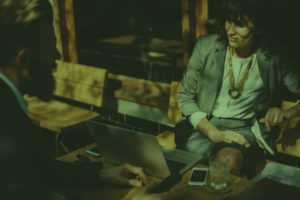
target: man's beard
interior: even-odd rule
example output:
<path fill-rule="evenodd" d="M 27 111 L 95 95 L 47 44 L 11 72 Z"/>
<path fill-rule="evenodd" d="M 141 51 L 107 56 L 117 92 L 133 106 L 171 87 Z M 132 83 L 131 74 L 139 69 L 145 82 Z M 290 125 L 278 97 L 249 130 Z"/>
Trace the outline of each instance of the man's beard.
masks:
<path fill-rule="evenodd" d="M 30 72 L 30 78 L 28 78 L 22 81 L 20 85 L 22 91 L 27 94 L 31 96 L 35 96 L 41 99 L 41 100 L 48 101 L 53 97 L 54 87 L 55 89 L 55 83 L 54 78 L 52 73 L 52 69 L 54 69 L 54 67 L 50 66 L 45 67 L 45 64 L 39 63 L 40 64 L 36 63 L 31 65 Z"/>

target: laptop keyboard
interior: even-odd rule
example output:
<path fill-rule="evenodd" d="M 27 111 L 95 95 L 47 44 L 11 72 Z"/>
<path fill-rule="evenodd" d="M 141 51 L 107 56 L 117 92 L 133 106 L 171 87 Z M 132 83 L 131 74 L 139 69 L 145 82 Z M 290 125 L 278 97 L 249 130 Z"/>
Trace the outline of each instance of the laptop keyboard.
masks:
<path fill-rule="evenodd" d="M 167 159 L 165 159 L 169 169 L 171 173 L 177 172 L 185 166 L 186 166 L 186 164 L 178 162 L 173 160 Z"/>

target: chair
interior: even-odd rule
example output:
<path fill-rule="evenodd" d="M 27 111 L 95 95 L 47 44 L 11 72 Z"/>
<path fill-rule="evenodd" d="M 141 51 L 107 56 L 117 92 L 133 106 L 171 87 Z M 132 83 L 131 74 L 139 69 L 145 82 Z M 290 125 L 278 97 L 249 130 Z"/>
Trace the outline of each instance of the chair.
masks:
<path fill-rule="evenodd" d="M 296 127 L 300 119 L 299 117 L 295 117 L 288 121 L 281 129 L 279 136 L 279 140 L 276 145 L 277 151 L 280 153 L 292 156 L 299 157 L 300 159 L 300 129 L 297 127 Z M 282 103 L 282 107 L 283 109 L 287 109 L 297 104 L 294 102 L 287 101 L 283 101 Z M 281 144 L 281 142 L 280 138 L 284 138 L 282 137 L 293 139 L 293 142 L 285 147 Z M 293 137 L 295 138 L 290 138 Z"/>
<path fill-rule="evenodd" d="M 168 121 L 170 124 L 170 125 L 175 127 L 176 130 L 176 126 L 179 121 L 181 117 L 181 113 L 177 105 L 177 104 L 176 100 L 179 86 L 179 82 L 174 81 L 172 82 L 171 83 L 170 92 L 168 108 Z M 176 146 L 175 138 L 175 134 L 174 131 L 168 130 L 158 133 L 157 138 L 160 145 L 165 146 L 171 148 L 178 148 L 178 146 Z"/>
<path fill-rule="evenodd" d="M 161 109 L 166 109 L 168 105 L 169 88 L 169 84 L 155 82 L 141 79 L 135 78 L 119 75 L 114 75 L 116 76 L 109 77 L 116 80 L 120 80 L 122 84 L 121 88 L 115 90 L 114 94 L 115 98 L 120 99 L 127 101 L 133 102 L 139 104 L 148 106 Z"/>
<path fill-rule="evenodd" d="M 94 107 L 102 107 L 104 101 L 105 85 L 107 77 L 107 70 L 83 65 L 57 61 L 57 68 L 54 74 L 56 85 L 54 95 L 63 99 L 74 101 L 88 106 L 89 110 L 60 101 L 55 99 L 48 102 L 42 101 L 35 97 L 25 96 L 25 100 L 27 101 L 29 110 L 29 116 L 36 125 L 49 130 L 55 134 L 56 150 L 58 146 L 60 133 L 61 133 L 86 121 L 99 116 L 98 112 L 94 112 Z M 61 144 L 66 151 L 68 151 L 62 143 Z"/>
<path fill-rule="evenodd" d="M 169 99 L 168 112 L 168 119 L 169 123 L 174 124 L 175 124 L 179 121 L 181 117 L 181 113 L 178 107 L 176 99 L 177 99 L 177 95 L 179 87 L 180 82 L 173 81 L 172 83 L 171 81 L 170 95 Z"/>

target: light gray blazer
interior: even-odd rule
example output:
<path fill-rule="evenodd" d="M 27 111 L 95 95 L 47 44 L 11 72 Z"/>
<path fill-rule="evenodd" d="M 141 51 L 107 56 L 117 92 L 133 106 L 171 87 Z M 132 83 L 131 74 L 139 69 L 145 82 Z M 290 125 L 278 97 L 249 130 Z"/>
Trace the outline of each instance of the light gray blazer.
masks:
<path fill-rule="evenodd" d="M 184 74 L 179 89 L 177 97 L 177 101 L 179 108 L 186 118 L 196 111 L 201 111 L 207 113 L 209 117 L 212 112 L 218 93 L 221 87 L 223 77 L 226 52 L 226 46 L 217 41 L 217 35 L 207 35 L 199 39 L 196 44 L 192 55 L 189 61 L 187 69 Z M 256 117 L 262 117 L 270 106 L 279 106 L 282 99 L 280 98 L 282 89 L 285 88 L 300 96 L 300 77 L 298 71 L 300 67 L 299 65 L 298 68 L 286 64 L 276 56 L 266 56 L 260 48 L 257 52 L 257 60 L 259 69 L 263 82 L 265 90 L 265 98 L 261 99 L 261 100 L 256 108 Z"/>

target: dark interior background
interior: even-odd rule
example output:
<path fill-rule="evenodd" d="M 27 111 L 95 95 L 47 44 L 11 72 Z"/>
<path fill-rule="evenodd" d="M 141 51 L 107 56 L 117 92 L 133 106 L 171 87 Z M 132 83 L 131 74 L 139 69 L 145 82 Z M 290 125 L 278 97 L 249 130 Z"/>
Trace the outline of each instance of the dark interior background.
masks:
<path fill-rule="evenodd" d="M 76 29 L 80 45 L 88 41 L 88 40 L 130 34 L 142 36 L 146 37 L 151 36 L 169 39 L 181 39 L 181 0 L 85 0 L 83 1 L 74 1 L 74 9 L 75 13 Z"/>
<path fill-rule="evenodd" d="M 146 44 L 150 42 L 153 37 L 158 38 L 182 41 L 182 32 L 181 19 L 182 15 L 181 0 L 85 0 L 83 1 L 74 1 L 74 11 L 79 61 L 81 63 L 108 68 L 112 72 L 147 79 L 148 67 L 142 57 L 144 49 L 141 49 L 141 44 Z M 300 39 L 300 30 L 299 26 L 300 12 L 300 0 L 270 0 L 269 7 L 266 11 L 266 21 L 265 28 L 268 36 L 267 38 L 272 51 L 284 57 L 289 61 L 300 65 L 299 55 Z M 122 35 L 133 35 L 137 36 L 136 40 L 129 46 L 120 45 L 114 46 L 101 43 L 100 39 L 115 37 Z M 151 70 L 154 70 L 154 81 L 170 82 L 170 77 L 166 76 L 170 73 L 172 62 L 169 68 L 154 65 Z M 221 0 L 209 0 L 209 20 L 214 19 L 218 14 L 216 8 Z M 181 76 L 177 73 L 183 73 L 178 69 L 175 73 L 178 80 Z M 118 58 L 109 56 L 111 55 L 122 55 Z M 87 49 L 93 51 L 87 53 Z M 213 27 L 208 30 L 213 31 Z M 101 54 L 96 53 L 101 51 Z"/>

